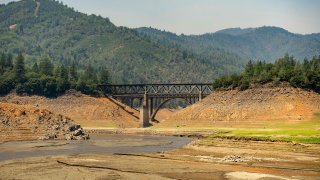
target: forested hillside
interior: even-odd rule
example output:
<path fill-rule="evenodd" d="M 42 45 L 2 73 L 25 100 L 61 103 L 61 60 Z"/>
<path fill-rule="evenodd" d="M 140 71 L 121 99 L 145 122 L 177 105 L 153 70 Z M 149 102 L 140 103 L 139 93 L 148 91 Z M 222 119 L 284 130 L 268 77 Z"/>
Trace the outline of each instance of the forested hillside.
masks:
<path fill-rule="evenodd" d="M 86 66 L 83 73 L 79 73 L 79 67 L 74 63 L 68 66 L 66 65 L 54 65 L 49 58 L 43 58 L 38 62 L 34 62 L 33 67 L 26 67 L 24 57 L 21 53 L 14 60 L 12 55 L 3 53 L 0 57 L 0 95 L 4 95 L 9 93 L 13 90 L 15 90 L 17 94 L 40 95 L 50 97 L 55 97 L 63 94 L 70 89 L 75 89 L 86 94 L 94 95 L 98 94 L 97 84 L 105 84 L 110 83 L 110 75 L 106 68 L 102 66 L 95 70 L 90 63 Z"/>
<path fill-rule="evenodd" d="M 202 35 L 193 35 L 189 36 L 181 35 L 179 36 L 175 34 L 166 32 L 151 28 L 139 28 L 137 29 L 139 33 L 152 38 L 156 42 L 160 42 L 164 44 L 176 44 L 184 48 L 200 54 L 208 54 L 212 53 L 215 54 L 217 49 L 225 51 L 239 56 L 243 59 L 259 60 L 263 61 L 272 62 L 287 53 L 294 56 L 299 60 L 303 60 L 305 57 L 309 59 L 316 55 L 320 55 L 320 34 L 301 35 L 291 33 L 281 28 L 275 27 L 262 27 L 258 28 L 250 28 L 246 29 L 234 28 L 222 30 L 215 33 L 210 33 Z"/>
<path fill-rule="evenodd" d="M 25 63 L 29 67 L 45 58 L 49 58 L 57 67 L 61 65 L 68 66 L 75 64 L 82 73 L 90 64 L 95 70 L 102 66 L 107 68 L 112 78 L 112 81 L 117 83 L 172 82 L 209 82 L 213 79 L 221 75 L 239 72 L 243 67 L 243 61 L 236 55 L 218 49 L 213 53 L 207 54 L 200 54 L 184 50 L 177 46 L 171 46 L 164 44 L 153 42 L 150 38 L 139 35 L 138 31 L 123 27 L 118 27 L 111 23 L 108 18 L 103 18 L 99 16 L 82 14 L 56 1 L 48 0 L 37 0 L 38 3 L 32 0 L 22 0 L 24 1 L 14 2 L 0 6 L 0 52 L 11 54 L 15 57 L 21 52 L 25 58 Z"/>
<path fill-rule="evenodd" d="M 305 59 L 302 63 L 294 59 L 294 57 L 287 55 L 275 61 L 275 63 L 268 63 L 259 61 L 255 62 L 249 61 L 244 70 L 241 74 L 237 75 L 233 75 L 223 76 L 215 80 L 213 84 L 215 89 L 232 89 L 239 88 L 240 90 L 244 90 L 248 88 L 252 85 L 261 84 L 272 83 L 275 85 L 279 84 L 282 82 L 288 82 L 291 86 L 315 91 L 319 93 L 320 91 L 320 56 L 314 56 L 311 60 Z"/>

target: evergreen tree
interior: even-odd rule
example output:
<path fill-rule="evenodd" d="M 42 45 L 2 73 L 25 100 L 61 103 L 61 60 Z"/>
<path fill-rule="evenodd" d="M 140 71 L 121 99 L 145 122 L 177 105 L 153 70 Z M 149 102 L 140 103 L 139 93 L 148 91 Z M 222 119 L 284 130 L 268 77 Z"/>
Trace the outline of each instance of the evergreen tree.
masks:
<path fill-rule="evenodd" d="M 46 57 L 44 58 L 40 61 L 39 68 L 40 73 L 48 76 L 52 76 L 53 74 L 54 65 L 51 62 L 49 58 Z"/>
<path fill-rule="evenodd" d="M 5 64 L 6 68 L 10 68 L 9 69 L 13 68 L 13 58 L 12 54 L 8 54 L 8 55 L 6 59 L 6 63 Z"/>
<path fill-rule="evenodd" d="M 88 90 L 87 91 L 88 87 L 87 89 L 85 78 L 84 75 L 81 75 L 79 79 L 78 80 L 77 84 L 76 89 L 82 92 L 87 92 Z"/>
<path fill-rule="evenodd" d="M 310 68 L 310 64 L 308 60 L 308 59 L 305 58 L 303 63 L 303 67 L 305 71 L 309 69 Z"/>
<path fill-rule="evenodd" d="M 56 66 L 54 69 L 54 73 L 53 74 L 55 78 L 59 78 L 60 77 L 61 67 L 62 66 Z"/>
<path fill-rule="evenodd" d="M 69 69 L 70 79 L 70 81 L 72 81 L 76 82 L 78 79 L 78 75 L 76 65 L 74 61 L 73 61 Z"/>
<path fill-rule="evenodd" d="M 86 67 L 84 77 L 84 81 L 92 83 L 97 83 L 97 77 L 94 69 L 90 63 L 88 63 L 90 64 Z"/>
<path fill-rule="evenodd" d="M 66 69 L 64 65 L 61 65 L 60 68 L 60 73 L 59 77 L 65 80 L 66 81 L 70 80 L 69 79 L 69 72 L 67 68 Z"/>
<path fill-rule="evenodd" d="M 57 93 L 61 94 L 63 93 L 70 88 L 69 75 L 68 70 L 63 66 L 65 65 L 60 65 L 55 68 L 54 76 L 56 80 L 57 85 L 56 89 Z"/>
<path fill-rule="evenodd" d="M 252 60 L 249 60 L 249 61 L 246 66 L 245 68 L 245 72 L 248 76 L 252 76 L 254 73 L 254 68 Z"/>
<path fill-rule="evenodd" d="M 39 73 L 39 68 L 37 63 L 36 61 L 32 67 L 32 72 Z"/>
<path fill-rule="evenodd" d="M 104 68 L 101 68 L 99 75 L 99 83 L 102 84 L 106 84 L 110 83 L 110 77 L 109 73 L 107 69 L 103 67 Z"/>
<path fill-rule="evenodd" d="M 25 82 L 26 80 L 25 73 L 26 73 L 24 61 L 24 58 L 22 54 L 19 54 L 16 59 L 14 67 L 14 76 L 16 83 L 20 83 L 21 84 Z"/>
<path fill-rule="evenodd" d="M 0 68 L 3 69 L 5 68 L 6 64 L 6 56 L 3 52 L 1 55 L 0 62 Z"/>
<path fill-rule="evenodd" d="M 1 54 L 0 63 L 0 75 L 2 75 L 5 71 L 5 67 L 6 57 L 4 53 Z"/>

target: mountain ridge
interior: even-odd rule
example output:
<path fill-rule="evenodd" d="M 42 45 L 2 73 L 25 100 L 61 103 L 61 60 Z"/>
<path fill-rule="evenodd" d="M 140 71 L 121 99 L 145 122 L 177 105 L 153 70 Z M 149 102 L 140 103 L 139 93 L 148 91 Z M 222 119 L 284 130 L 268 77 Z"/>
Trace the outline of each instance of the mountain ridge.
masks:
<path fill-rule="evenodd" d="M 0 42 L 1 46 L 0 51 L 13 54 L 23 53 L 26 58 L 26 62 L 29 66 L 45 56 L 49 56 L 56 64 L 70 65 L 74 61 L 81 69 L 91 63 L 96 69 L 103 65 L 107 67 L 114 81 L 119 83 L 174 82 L 209 82 L 213 79 L 221 75 L 240 72 L 244 64 L 242 59 L 235 55 L 221 50 L 216 50 L 215 56 L 201 56 L 191 52 L 175 47 L 164 44 L 155 43 L 149 38 L 142 36 L 135 30 L 124 27 L 116 27 L 109 19 L 94 15 L 88 15 L 78 12 L 59 2 L 47 0 L 38 0 L 41 4 L 36 17 L 34 15 L 37 5 L 34 0 L 22 0 L 24 1 L 14 2 L 0 6 Z"/>
<path fill-rule="evenodd" d="M 156 29 L 138 28 L 137 31 L 141 33 L 149 36 L 155 39 L 164 38 L 163 42 L 180 43 L 186 48 L 193 49 L 193 51 L 198 51 L 199 49 L 218 48 L 237 55 L 244 59 L 261 60 L 271 62 L 281 57 L 285 54 L 288 53 L 301 60 L 305 58 L 309 59 L 320 54 L 320 33 L 307 34 L 305 35 L 292 33 L 282 28 L 271 26 L 264 26 L 262 27 L 240 29 L 242 28 L 233 28 L 225 29 L 212 33 L 208 33 L 200 35 L 176 35 L 173 40 L 168 36 L 168 32 L 164 32 Z"/>
<path fill-rule="evenodd" d="M 26 58 L 26 63 L 30 66 L 45 56 L 49 56 L 56 64 L 70 65 L 74 62 L 82 69 L 90 63 L 96 68 L 106 65 L 115 83 L 142 83 L 153 82 L 157 83 L 166 82 L 178 83 L 183 82 L 211 82 L 219 76 L 228 74 L 239 73 L 250 59 L 271 62 L 288 53 L 301 60 L 320 54 L 320 33 L 305 35 L 293 34 L 284 29 L 275 27 L 265 27 L 246 29 L 235 28 L 222 30 L 215 33 L 209 33 L 201 35 L 178 35 L 174 33 L 153 28 L 139 28 L 133 29 L 115 26 L 109 19 L 94 15 L 87 15 L 77 11 L 57 1 L 45 0 L 25 0 L 17 2 L 13 2 L 0 6 L 0 42 L 1 46 L 0 52 L 10 53 L 16 55 L 22 52 Z M 37 2 L 41 4 L 38 8 Z M 38 14 L 35 16 L 36 9 Z"/>

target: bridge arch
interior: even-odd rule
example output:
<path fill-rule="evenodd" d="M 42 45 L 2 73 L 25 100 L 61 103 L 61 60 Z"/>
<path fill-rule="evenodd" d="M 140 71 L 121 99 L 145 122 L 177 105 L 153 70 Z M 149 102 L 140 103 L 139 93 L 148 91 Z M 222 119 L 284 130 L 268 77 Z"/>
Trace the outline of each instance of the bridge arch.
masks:
<path fill-rule="evenodd" d="M 155 109 L 151 115 L 150 117 L 150 121 L 154 121 L 157 114 L 160 109 L 162 109 L 163 106 L 170 101 L 176 99 L 181 99 L 185 101 L 186 101 L 186 103 L 190 105 L 191 104 L 189 100 L 188 102 L 188 99 L 184 98 L 170 98 L 166 99 L 159 104 Z"/>

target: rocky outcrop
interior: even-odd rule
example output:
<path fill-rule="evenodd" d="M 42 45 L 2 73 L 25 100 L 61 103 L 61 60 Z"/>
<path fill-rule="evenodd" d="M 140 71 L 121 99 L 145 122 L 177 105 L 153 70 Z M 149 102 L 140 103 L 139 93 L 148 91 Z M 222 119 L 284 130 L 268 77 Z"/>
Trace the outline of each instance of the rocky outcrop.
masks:
<path fill-rule="evenodd" d="M 89 135 L 81 128 L 82 127 L 71 120 L 71 119 L 62 115 L 56 114 L 44 109 L 37 109 L 27 105 L 20 105 L 9 103 L 0 103 L 0 129 L 1 131 L 0 136 L 3 141 L 16 140 L 51 140 L 56 139 L 79 140 L 84 140 L 89 139 Z"/>

